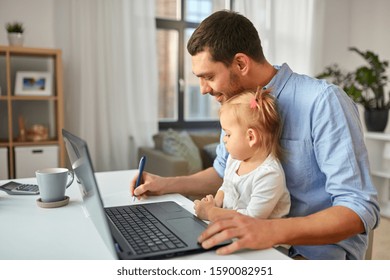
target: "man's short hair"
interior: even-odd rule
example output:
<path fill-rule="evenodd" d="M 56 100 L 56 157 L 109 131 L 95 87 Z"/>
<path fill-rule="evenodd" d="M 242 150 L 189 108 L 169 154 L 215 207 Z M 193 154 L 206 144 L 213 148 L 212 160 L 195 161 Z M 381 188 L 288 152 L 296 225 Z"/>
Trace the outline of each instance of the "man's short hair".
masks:
<path fill-rule="evenodd" d="M 222 10 L 212 14 L 201 22 L 190 38 L 187 44 L 187 51 L 193 56 L 200 52 L 207 50 L 209 51 L 213 60 L 224 63 L 227 66 L 231 65 L 234 57 L 237 53 L 243 53 L 247 55 L 257 62 L 263 62 L 265 59 L 262 48 L 260 39 L 257 31 L 250 20 L 236 12 L 226 10 Z"/>

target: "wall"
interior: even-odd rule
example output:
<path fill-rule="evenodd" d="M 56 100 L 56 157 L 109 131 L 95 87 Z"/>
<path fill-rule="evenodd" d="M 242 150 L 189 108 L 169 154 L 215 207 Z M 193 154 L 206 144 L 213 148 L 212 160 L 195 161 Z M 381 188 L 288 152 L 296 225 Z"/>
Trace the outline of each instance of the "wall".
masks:
<path fill-rule="evenodd" d="M 25 29 L 25 37 L 24 46 L 32 47 L 55 48 L 54 31 L 54 15 L 53 8 L 56 0 L 0 0 L 0 45 L 8 45 L 7 34 L 5 28 L 5 24 L 8 22 L 19 21 L 23 22 Z"/>
<path fill-rule="evenodd" d="M 324 16 L 325 20 L 323 34 L 323 47 L 322 49 L 323 53 L 322 58 L 322 62 L 318 65 L 328 65 L 333 63 L 337 61 L 341 64 L 344 64 L 346 55 L 348 55 L 347 48 L 349 44 L 350 38 L 350 27 L 349 23 L 350 19 L 349 10 L 349 0 L 343 0 L 341 1 L 337 0 L 328 0 L 325 7 Z M 319 69 L 317 70 L 321 71 L 324 69 Z"/>
<path fill-rule="evenodd" d="M 341 65 L 352 68 L 359 65 L 362 61 L 358 56 L 348 51 L 348 47 L 355 46 L 363 50 L 369 49 L 374 51 L 379 54 L 382 59 L 390 60 L 390 36 L 388 36 L 387 28 L 390 24 L 390 19 L 389 15 L 390 7 L 390 1 L 386 0 L 327 0 L 328 5 L 326 7 L 325 14 L 326 22 L 324 30 L 324 34 L 323 65 L 327 65 L 336 61 Z"/>
<path fill-rule="evenodd" d="M 339 65 L 348 70 L 352 70 L 365 62 L 356 54 L 348 51 L 348 47 L 354 46 L 362 50 L 371 50 L 378 54 L 380 59 L 390 61 L 390 37 L 387 30 L 390 25 L 390 19 L 389 15 L 390 7 L 390 1 L 386 0 L 326 0 L 327 4 L 325 12 L 326 23 L 324 27 L 323 49 L 322 64 L 324 66 L 337 62 Z M 390 119 L 385 132 L 390 133 Z M 390 86 L 387 86 L 387 91 L 390 91 Z M 390 69 L 388 73 L 390 78 Z M 364 111 L 360 108 L 361 113 Z"/>

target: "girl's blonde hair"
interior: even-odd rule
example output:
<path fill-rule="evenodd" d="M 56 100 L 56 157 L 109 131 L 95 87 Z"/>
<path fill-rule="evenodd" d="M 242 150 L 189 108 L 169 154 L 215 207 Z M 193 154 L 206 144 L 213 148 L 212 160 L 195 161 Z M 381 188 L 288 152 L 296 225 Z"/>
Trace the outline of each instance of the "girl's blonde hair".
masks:
<path fill-rule="evenodd" d="M 248 129 L 253 129 L 257 131 L 260 137 L 261 148 L 265 149 L 269 153 L 279 159 L 282 159 L 283 153 L 280 143 L 280 139 L 282 130 L 282 122 L 278 111 L 276 99 L 271 95 L 269 90 L 264 90 L 259 87 L 256 92 L 250 91 L 245 91 L 230 98 L 225 102 L 222 105 L 220 109 L 220 113 L 226 110 L 235 117 L 238 123 Z"/>

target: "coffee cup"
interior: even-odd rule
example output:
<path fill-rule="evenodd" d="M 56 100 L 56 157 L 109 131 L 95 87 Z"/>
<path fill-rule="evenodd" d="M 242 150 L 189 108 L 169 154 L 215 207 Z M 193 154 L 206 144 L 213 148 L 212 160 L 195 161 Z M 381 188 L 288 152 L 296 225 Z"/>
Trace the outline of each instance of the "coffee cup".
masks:
<path fill-rule="evenodd" d="M 74 173 L 65 168 L 45 168 L 47 169 L 36 170 L 36 177 L 42 202 L 47 203 L 65 200 L 65 192 L 67 188 L 71 185 L 74 179 Z"/>

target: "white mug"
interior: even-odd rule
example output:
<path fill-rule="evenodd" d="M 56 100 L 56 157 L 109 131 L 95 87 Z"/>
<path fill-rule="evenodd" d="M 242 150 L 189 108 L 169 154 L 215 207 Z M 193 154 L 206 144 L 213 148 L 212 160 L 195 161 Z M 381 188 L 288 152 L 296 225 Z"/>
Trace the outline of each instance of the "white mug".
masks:
<path fill-rule="evenodd" d="M 68 188 L 72 183 L 74 179 L 74 173 L 65 168 L 45 168 L 47 169 L 36 170 L 36 177 L 42 202 L 54 202 L 64 200 L 66 188 Z"/>

